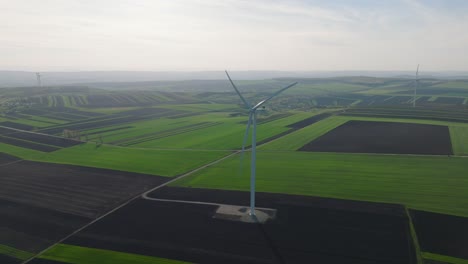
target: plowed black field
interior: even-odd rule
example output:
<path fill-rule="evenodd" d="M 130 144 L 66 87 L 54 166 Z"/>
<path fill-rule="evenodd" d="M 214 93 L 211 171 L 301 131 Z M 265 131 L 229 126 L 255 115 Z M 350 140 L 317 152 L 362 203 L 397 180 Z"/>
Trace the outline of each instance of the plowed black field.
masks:
<path fill-rule="evenodd" d="M 114 207 L 123 201 L 145 190 L 164 182 L 168 178 L 102 169 L 67 165 L 35 162 L 29 161 L 0 166 L 0 199 L 8 200 L 25 204 L 41 207 L 85 217 L 95 217 L 101 213 Z"/>
<path fill-rule="evenodd" d="M 42 134 L 24 131 L 21 131 L 4 127 L 0 127 L 0 142 L 17 146 L 36 150 L 46 152 L 51 152 L 59 149 L 63 147 L 70 147 L 84 143 L 79 141 L 58 137 Z"/>
<path fill-rule="evenodd" d="M 0 245 L 4 245 L 32 253 L 36 253 L 51 245 L 91 220 L 144 191 L 167 180 L 167 178 L 155 176 L 76 166 L 24 161 L 13 163 L 4 163 L 0 168 Z M 11 156 L 0 154 L 0 162 L 15 160 Z M 1 254 L 0 263 L 6 263 Z M 21 261 L 12 259 L 16 262 Z"/>
<path fill-rule="evenodd" d="M 20 160 L 19 159 L 13 156 L 9 155 L 5 153 L 0 152 L 0 165 L 5 164 L 7 164 L 13 162 Z"/>
<path fill-rule="evenodd" d="M 334 152 L 359 153 L 377 153 L 400 154 L 453 155 L 450 137 L 449 129 L 445 126 L 405 123 L 357 121 L 352 120 L 336 128 L 322 136 L 310 142 L 299 149 L 301 151 Z"/>
<path fill-rule="evenodd" d="M 278 209 L 277 218 L 263 225 L 243 223 L 212 218 L 217 206 L 153 201 L 141 199 L 135 201 L 98 222 L 63 243 L 120 251 L 199 263 L 369 263 L 414 263 L 414 253 L 409 233 L 408 220 L 401 206 L 298 196 L 258 193 L 258 205 L 272 207 Z M 166 194 L 195 200 L 212 201 L 228 201 L 232 204 L 238 204 L 247 197 L 249 193 L 227 191 L 175 188 L 166 188 Z"/>
<path fill-rule="evenodd" d="M 468 218 L 422 211 L 411 210 L 413 221 L 420 245 L 423 251 L 461 258 L 468 259 Z"/>

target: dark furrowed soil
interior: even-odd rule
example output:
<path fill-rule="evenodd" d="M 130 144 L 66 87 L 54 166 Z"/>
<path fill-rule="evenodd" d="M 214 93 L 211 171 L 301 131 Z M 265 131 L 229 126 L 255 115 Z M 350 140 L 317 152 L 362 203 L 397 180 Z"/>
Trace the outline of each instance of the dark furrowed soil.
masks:
<path fill-rule="evenodd" d="M 286 127 L 297 129 L 303 128 L 317 122 L 326 118 L 334 114 L 332 113 L 322 113 L 300 121 L 289 125 Z"/>
<path fill-rule="evenodd" d="M 86 217 L 94 217 L 116 206 L 126 200 L 152 187 L 161 184 L 169 178 L 155 176 L 93 168 L 68 165 L 23 161 L 20 163 L 16 163 L 0 167 L 0 199 L 22 203 Z"/>
<path fill-rule="evenodd" d="M 390 204 L 385 204 L 339 199 L 334 199 L 311 196 L 294 195 L 273 193 L 256 192 L 256 202 L 257 206 L 270 208 L 285 201 L 287 204 L 301 206 L 310 206 L 326 208 L 334 208 L 336 209 L 384 215 L 392 215 L 405 217 L 405 213 L 402 209 L 402 205 Z M 195 188 L 175 187 L 168 187 L 166 186 L 152 192 L 148 196 L 154 198 L 191 201 L 198 201 L 216 203 L 238 205 L 247 205 L 250 201 L 249 193 L 241 191 Z"/>
<path fill-rule="evenodd" d="M 84 143 L 79 141 L 58 137 L 40 134 L 25 131 L 23 132 L 17 130 L 5 128 L 0 128 L 0 142 L 17 146 L 36 150 L 44 152 L 51 152 L 59 149 L 65 147 L 70 147 Z"/>
<path fill-rule="evenodd" d="M 150 175 L 68 165 L 23 161 L 16 163 L 6 164 L 0 167 L 0 243 L 11 247 L 29 252 L 36 253 L 46 248 L 98 216 L 110 210 L 141 193 L 168 180 L 168 178 Z M 15 159 L 8 155 L 0 154 L 0 162 Z M 20 263 L 19 259 L 12 263 Z"/>
<path fill-rule="evenodd" d="M 33 133 L 13 131 L 14 132 L 4 135 L 13 138 L 29 141 L 59 147 L 69 147 L 74 146 L 80 144 L 82 144 L 82 142 L 65 138 L 51 136 Z"/>
<path fill-rule="evenodd" d="M 410 119 L 433 120 L 441 121 L 456 122 L 468 123 L 468 118 L 465 114 L 465 116 L 453 116 L 455 115 L 447 116 L 423 116 L 416 114 L 415 115 L 401 114 L 395 113 L 395 114 L 364 112 L 358 112 L 350 111 L 341 114 L 339 115 L 348 116 L 363 116 L 367 117 L 390 118 Z"/>
<path fill-rule="evenodd" d="M 459 105 L 463 104 L 464 100 L 464 98 L 446 97 L 438 97 L 435 101 L 436 103 L 443 104 L 447 104 L 454 105 L 458 104 Z"/>
<path fill-rule="evenodd" d="M 62 108 L 47 108 L 47 110 L 52 112 L 67 113 L 83 116 L 89 117 L 102 116 L 105 114 L 95 112 L 83 111 L 72 108 L 64 107 Z"/>
<path fill-rule="evenodd" d="M 119 125 L 129 123 L 141 120 L 165 117 L 186 113 L 186 111 L 175 110 L 158 108 L 143 108 L 139 109 L 131 110 L 109 115 L 102 117 L 98 117 L 89 119 L 82 121 L 73 122 L 69 124 L 63 125 L 47 128 L 41 130 L 42 133 L 52 134 L 56 134 L 61 133 L 64 129 L 79 130 L 85 130 L 90 129 L 103 128 L 107 126 L 115 125 Z"/>
<path fill-rule="evenodd" d="M 468 218 L 422 211 L 410 210 L 410 211 L 421 248 L 423 251 L 465 259 L 468 259 Z"/>
<path fill-rule="evenodd" d="M 4 200 L 0 200 L 0 221 L 1 227 L 0 244 L 5 244 L 9 246 L 30 252 L 36 252 L 48 246 L 55 241 L 63 237 L 91 220 L 90 218 L 77 216 L 48 209 L 8 201 Z"/>
<path fill-rule="evenodd" d="M 46 116 L 55 119 L 67 121 L 73 121 L 80 120 L 88 118 L 88 117 L 73 114 L 67 113 L 56 112 L 52 113 L 44 116 Z"/>
<path fill-rule="evenodd" d="M 0 152 L 0 165 L 9 163 L 14 162 L 20 160 L 19 158 L 6 154 L 7 153 Z"/>
<path fill-rule="evenodd" d="M 17 129 L 26 130 L 31 130 L 35 127 L 28 125 L 22 124 L 9 121 L 3 121 L 5 122 L 0 122 L 0 126 L 5 126 Z"/>
<path fill-rule="evenodd" d="M 270 205 L 278 210 L 276 219 L 263 225 L 243 223 L 212 218 L 217 206 L 162 202 L 139 199 L 112 214 L 67 240 L 63 243 L 162 257 L 198 263 L 376 263 L 414 263 L 414 253 L 411 244 L 408 221 L 401 206 L 358 202 L 350 202 L 339 200 L 294 196 L 268 194 L 259 199 L 259 205 Z M 231 200 L 231 204 L 240 204 L 236 197 L 241 193 L 220 191 L 213 194 L 204 194 L 215 198 L 223 195 L 225 200 Z M 186 189 L 196 200 L 198 190 Z M 371 208 L 375 208 L 378 213 L 372 212 Z M 242 193 L 247 198 L 249 193 Z"/>
<path fill-rule="evenodd" d="M 400 154 L 453 155 L 449 130 L 446 126 L 388 122 L 380 122 L 358 121 L 352 120 L 336 128 L 322 136 L 310 142 L 299 149 L 301 151 L 334 152 L 359 153 L 377 153 Z"/>
<path fill-rule="evenodd" d="M 20 147 L 45 152 L 52 152 L 57 150 L 61 148 L 56 147 L 38 144 L 34 143 L 35 142 L 30 142 L 14 138 L 7 137 L 3 136 L 0 136 L 0 143 L 3 143 Z"/>
<path fill-rule="evenodd" d="M 15 264 L 20 263 L 20 260 L 4 255 L 1 255 L 0 253 L 0 263 L 5 264 Z"/>

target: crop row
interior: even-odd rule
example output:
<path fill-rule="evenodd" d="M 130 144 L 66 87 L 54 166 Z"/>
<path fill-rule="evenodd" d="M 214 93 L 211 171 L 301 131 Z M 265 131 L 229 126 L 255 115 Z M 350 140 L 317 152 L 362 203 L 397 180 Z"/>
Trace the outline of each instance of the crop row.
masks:
<path fill-rule="evenodd" d="M 175 115 L 177 114 L 184 113 L 183 111 L 167 109 L 159 108 L 144 108 L 141 109 L 126 111 L 120 113 L 108 115 L 102 117 L 98 117 L 89 119 L 82 121 L 75 122 L 68 124 L 51 127 L 41 130 L 41 132 L 51 134 L 56 134 L 61 133 L 64 129 L 73 130 L 84 130 L 100 128 L 108 126 L 117 125 L 133 122 L 146 119 L 157 118 Z"/>
<path fill-rule="evenodd" d="M 13 145 L 45 152 L 51 152 L 63 148 L 74 146 L 81 143 L 81 142 L 64 138 L 52 136 L 30 132 L 22 132 L 4 127 L 0 127 L 0 142 Z"/>
<path fill-rule="evenodd" d="M 445 110 L 431 109 L 418 108 L 414 109 L 402 108 L 379 108 L 354 108 L 348 109 L 340 115 L 355 116 L 382 117 L 386 117 L 418 119 L 426 119 L 443 121 L 456 122 L 468 122 L 468 111 L 464 111 L 460 110 L 456 111 Z"/>
<path fill-rule="evenodd" d="M 149 141 L 160 139 L 166 137 L 180 134 L 184 133 L 188 133 L 197 130 L 214 126 L 222 123 L 219 122 L 201 122 L 203 123 L 198 123 L 167 130 L 151 133 L 145 134 L 137 137 L 131 138 L 126 138 L 112 142 L 110 143 L 122 146 L 129 146 L 142 143 Z"/>

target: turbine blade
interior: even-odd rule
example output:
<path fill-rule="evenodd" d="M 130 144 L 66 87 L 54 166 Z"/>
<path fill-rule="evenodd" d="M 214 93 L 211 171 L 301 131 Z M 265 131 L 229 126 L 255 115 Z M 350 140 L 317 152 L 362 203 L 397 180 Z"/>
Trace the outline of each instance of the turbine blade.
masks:
<path fill-rule="evenodd" d="M 418 78 L 419 68 L 420 65 L 419 64 L 417 65 L 416 78 Z"/>
<path fill-rule="evenodd" d="M 249 113 L 249 117 L 245 132 L 243 140 L 242 147 L 240 155 L 240 161 L 239 170 L 238 174 L 240 175 L 242 171 L 245 149 L 245 145 L 246 145 L 250 129 L 250 126 L 252 122 L 252 113 L 253 112 Z"/>
<path fill-rule="evenodd" d="M 250 108 L 250 106 L 243 96 L 242 96 L 240 92 L 230 77 L 230 76 L 227 71 L 226 69 L 225 72 L 230 82 L 238 95 L 247 108 Z"/>
<path fill-rule="evenodd" d="M 283 88 L 276 92 L 272 95 L 266 99 L 263 100 L 258 103 L 254 106 L 253 105 L 252 110 L 254 110 L 256 109 L 279 94 L 284 91 L 296 85 L 299 82 L 295 82 Z"/>

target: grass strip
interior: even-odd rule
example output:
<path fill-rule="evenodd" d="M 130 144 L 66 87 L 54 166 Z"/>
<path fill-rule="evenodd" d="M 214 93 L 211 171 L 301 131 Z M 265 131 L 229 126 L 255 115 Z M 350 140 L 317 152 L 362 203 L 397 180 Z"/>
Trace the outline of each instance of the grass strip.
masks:
<path fill-rule="evenodd" d="M 413 245 L 415 250 L 416 258 L 418 264 L 424 264 L 422 257 L 421 250 L 419 242 L 415 229 L 411 215 L 407 207 L 405 205 L 405 212 L 408 218 L 409 223 L 410 233 L 412 240 Z"/>
<path fill-rule="evenodd" d="M 426 252 L 422 252 L 422 255 L 424 259 L 428 259 L 438 261 L 443 263 L 454 264 L 468 264 L 468 260 L 466 259 L 462 259 L 449 256 L 442 255 Z"/>
<path fill-rule="evenodd" d="M 44 253 L 38 258 L 74 264 L 126 264 L 130 263 L 135 264 L 178 264 L 189 263 L 184 261 L 173 260 L 155 257 L 108 250 L 84 247 L 65 244 L 58 244 Z"/>

